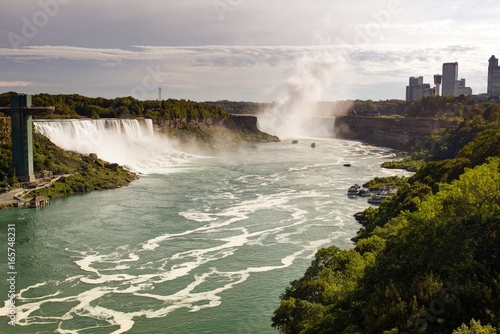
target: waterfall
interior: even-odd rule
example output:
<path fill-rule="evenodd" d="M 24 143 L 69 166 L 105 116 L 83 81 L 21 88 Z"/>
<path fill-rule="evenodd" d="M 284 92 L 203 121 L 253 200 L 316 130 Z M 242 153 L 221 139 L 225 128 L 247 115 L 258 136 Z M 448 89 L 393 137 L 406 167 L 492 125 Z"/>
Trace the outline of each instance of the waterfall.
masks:
<path fill-rule="evenodd" d="M 293 138 L 307 137 L 330 138 L 334 137 L 335 116 L 308 116 L 279 114 L 265 114 L 258 117 L 259 124 L 259 128 L 261 131 L 277 135 L 282 139 Z"/>
<path fill-rule="evenodd" d="M 187 154 L 176 151 L 166 138 L 154 132 L 152 120 L 148 119 L 86 119 L 82 120 L 76 119 L 68 120 L 34 120 L 35 131 L 49 138 L 53 143 L 62 148 L 84 154 L 96 153 L 99 158 L 111 162 L 118 163 L 140 173 L 161 173 L 191 157 Z"/>

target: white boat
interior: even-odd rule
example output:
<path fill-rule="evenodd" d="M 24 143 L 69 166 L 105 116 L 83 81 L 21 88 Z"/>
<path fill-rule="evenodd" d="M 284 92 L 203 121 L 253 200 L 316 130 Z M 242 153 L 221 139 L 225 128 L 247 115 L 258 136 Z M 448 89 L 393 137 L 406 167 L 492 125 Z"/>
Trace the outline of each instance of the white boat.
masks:
<path fill-rule="evenodd" d="M 361 188 L 362 187 L 357 184 L 356 184 L 348 188 L 347 195 L 350 196 L 358 196 Z"/>
<path fill-rule="evenodd" d="M 363 187 L 358 184 L 355 184 L 348 189 L 347 194 L 348 196 L 352 197 L 357 196 L 364 197 L 368 197 L 372 195 L 372 192 L 367 188 Z"/>

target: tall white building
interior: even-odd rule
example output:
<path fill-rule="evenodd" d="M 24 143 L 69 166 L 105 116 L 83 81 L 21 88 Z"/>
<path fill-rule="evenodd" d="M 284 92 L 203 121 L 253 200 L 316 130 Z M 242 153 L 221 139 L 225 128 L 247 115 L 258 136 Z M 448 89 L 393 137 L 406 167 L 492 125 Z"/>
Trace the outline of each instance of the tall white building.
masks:
<path fill-rule="evenodd" d="M 453 63 L 444 63 L 442 71 L 442 96 L 455 96 L 455 83 L 458 78 L 458 63 L 457 62 Z"/>
<path fill-rule="evenodd" d="M 498 99 L 500 95 L 500 67 L 498 64 L 498 60 L 494 55 L 489 59 L 488 76 L 488 85 L 487 90 L 488 98 L 493 98 Z"/>
<path fill-rule="evenodd" d="M 464 79 L 458 80 L 458 63 L 457 62 L 453 63 L 443 63 L 442 84 L 442 96 L 455 96 L 457 97 L 461 95 L 472 95 L 472 90 L 470 87 L 466 87 L 466 80 Z"/>

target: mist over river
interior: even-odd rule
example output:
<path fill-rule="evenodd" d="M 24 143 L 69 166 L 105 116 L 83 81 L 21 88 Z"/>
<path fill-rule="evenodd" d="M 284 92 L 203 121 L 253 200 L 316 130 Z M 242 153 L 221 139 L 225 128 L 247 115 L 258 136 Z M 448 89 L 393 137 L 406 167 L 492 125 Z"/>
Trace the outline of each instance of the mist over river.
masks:
<path fill-rule="evenodd" d="M 289 282 L 301 277 L 319 248 L 334 245 L 343 248 L 353 247 L 351 239 L 360 227 L 352 215 L 368 206 L 365 198 L 351 199 L 346 196 L 347 187 L 355 183 L 363 183 L 377 176 L 404 175 L 403 171 L 380 169 L 381 162 L 397 158 L 397 152 L 352 141 L 316 139 L 299 139 L 299 144 L 293 146 L 290 139 L 279 143 L 240 146 L 208 157 L 189 157 L 161 172 L 147 174 L 123 188 L 80 195 L 52 201 L 50 206 L 41 209 L 0 211 L 1 274 L 7 276 L 7 226 L 16 224 L 16 286 L 17 326 L 11 333 L 276 333 L 271 327 L 270 318 Z M 1 312 L 0 333 L 8 332 L 5 306 Z M 2 301 L 7 299 L 7 281 L 2 279 L 0 285 Z M 309 147 L 314 140 L 316 148 Z"/>

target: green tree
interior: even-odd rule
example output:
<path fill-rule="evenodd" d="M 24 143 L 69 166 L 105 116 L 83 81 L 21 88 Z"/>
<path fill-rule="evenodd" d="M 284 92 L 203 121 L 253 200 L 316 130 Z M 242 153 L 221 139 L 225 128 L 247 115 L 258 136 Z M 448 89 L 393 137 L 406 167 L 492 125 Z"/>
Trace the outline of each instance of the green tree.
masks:
<path fill-rule="evenodd" d="M 272 325 L 283 333 L 318 333 L 325 324 L 323 318 L 331 314 L 333 310 L 349 307 L 349 295 L 356 290 L 359 281 L 363 275 L 365 267 L 373 261 L 373 257 L 368 254 L 364 256 L 353 250 L 345 251 L 333 246 L 318 251 L 313 262 L 303 277 L 299 280 L 291 282 L 291 285 L 281 297 L 281 304 L 275 312 Z M 349 322 L 343 312 L 335 312 L 335 320 L 347 325 Z"/>
<path fill-rule="evenodd" d="M 480 321 L 475 321 L 473 318 L 470 323 L 470 327 L 466 326 L 468 325 L 463 324 L 457 329 L 453 331 L 453 334 L 496 334 L 497 330 L 490 325 L 483 326 Z"/>

